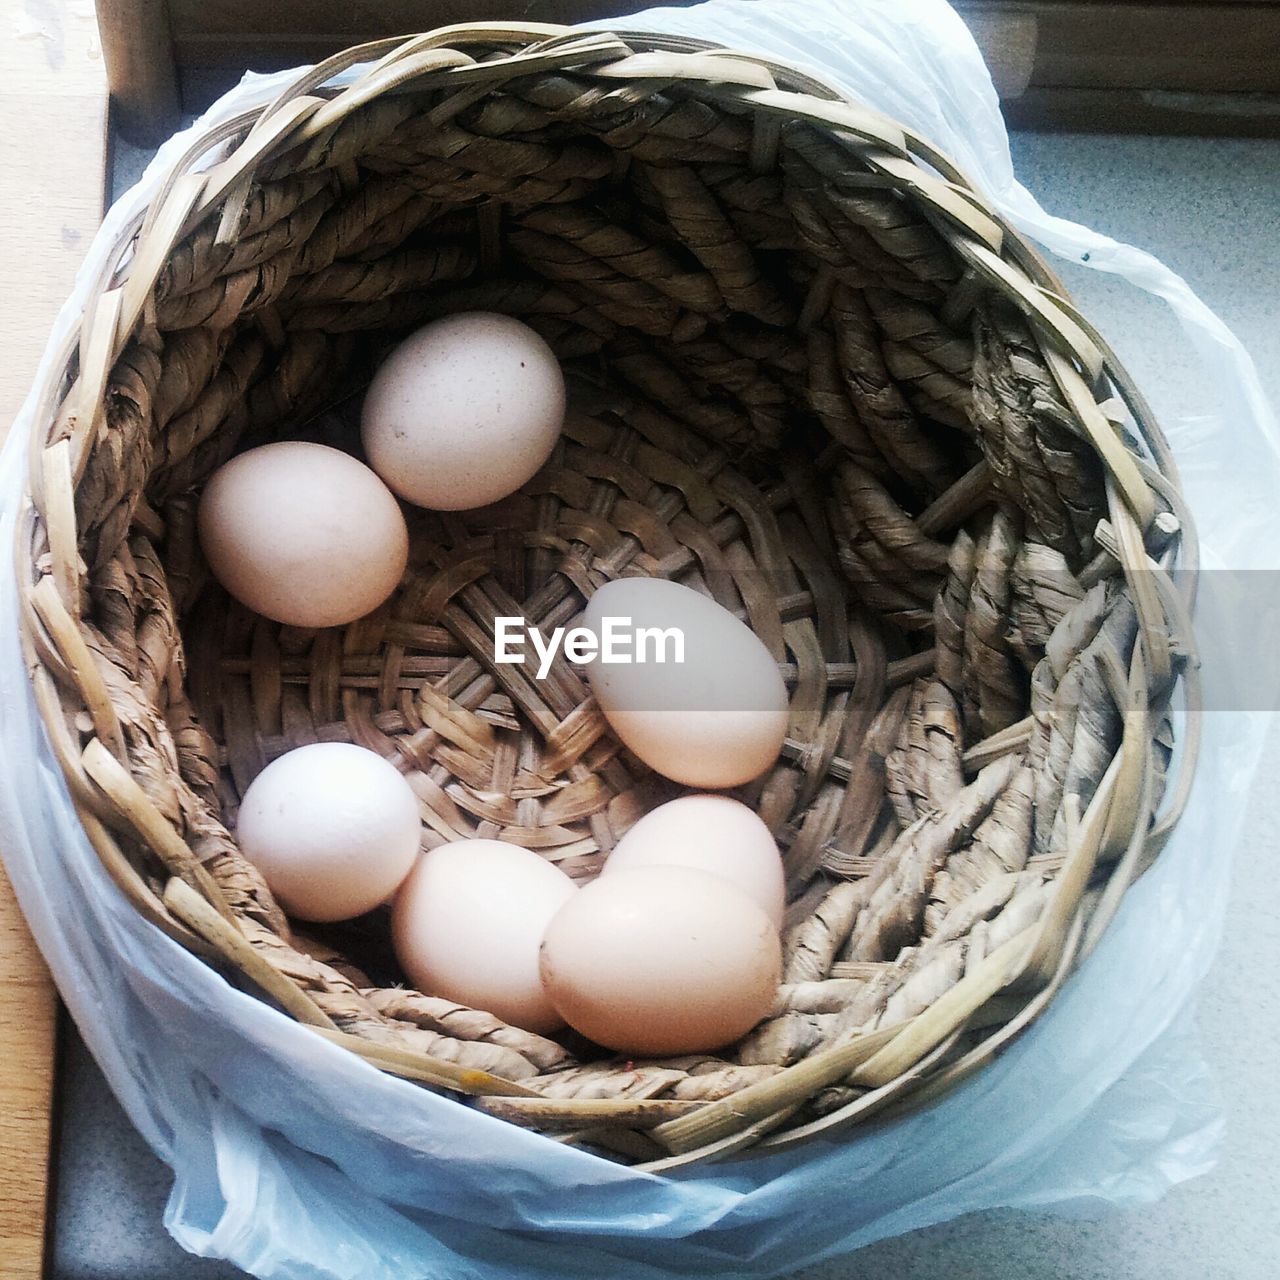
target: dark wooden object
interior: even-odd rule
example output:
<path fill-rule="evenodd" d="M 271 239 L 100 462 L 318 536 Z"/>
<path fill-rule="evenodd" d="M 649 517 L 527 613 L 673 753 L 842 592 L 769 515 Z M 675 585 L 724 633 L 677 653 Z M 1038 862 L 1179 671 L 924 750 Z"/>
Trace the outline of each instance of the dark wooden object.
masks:
<path fill-rule="evenodd" d="M 1280 0 L 1137 3 L 1096 0 L 956 0 L 990 66 L 1012 128 L 1268 136 L 1280 135 Z M 97 0 L 104 53 L 118 125 L 134 141 L 154 141 L 171 131 L 180 110 L 197 111 L 236 80 L 244 69 L 270 70 L 308 62 L 363 40 L 465 21 L 502 20 L 573 22 L 644 8 L 642 0 L 271 0 Z"/>

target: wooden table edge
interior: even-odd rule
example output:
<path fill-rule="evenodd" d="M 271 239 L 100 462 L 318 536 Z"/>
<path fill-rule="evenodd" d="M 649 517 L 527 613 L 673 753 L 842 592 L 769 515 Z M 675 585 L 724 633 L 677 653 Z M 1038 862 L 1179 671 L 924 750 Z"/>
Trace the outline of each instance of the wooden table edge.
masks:
<path fill-rule="evenodd" d="M 72 289 L 75 274 L 103 215 L 107 195 L 108 135 L 106 81 L 92 13 L 61 0 L 31 11 L 39 25 L 24 38 L 0 42 L 0 171 L 6 179 L 0 209 L 0 291 L 13 303 L 0 311 L 0 440 L 7 433 L 34 378 L 54 319 Z M 58 1000 L 53 982 L 18 906 L 6 871 L 0 864 L 0 1280 L 38 1280 L 49 1267 Z"/>

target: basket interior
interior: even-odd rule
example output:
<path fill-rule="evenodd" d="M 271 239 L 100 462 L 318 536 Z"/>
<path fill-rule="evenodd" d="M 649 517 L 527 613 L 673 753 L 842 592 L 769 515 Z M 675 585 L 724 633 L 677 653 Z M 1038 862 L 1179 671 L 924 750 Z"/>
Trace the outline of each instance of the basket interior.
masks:
<path fill-rule="evenodd" d="M 459 1090 L 448 1063 L 522 1085 L 524 1097 L 479 1087 L 479 1106 L 649 1163 L 749 1140 L 786 1141 L 864 1116 L 916 1085 L 957 1077 L 1031 1005 L 998 992 L 1014 946 L 1067 902 L 1064 924 L 1156 807 L 1171 741 L 1158 688 L 1143 705 L 1145 791 L 1095 842 L 1080 884 L 1061 885 L 1082 821 L 1113 800 L 1142 617 L 1121 572 L 1120 526 L 1167 561 L 1179 526 L 1155 466 L 1143 461 L 1146 529 L 1123 502 L 1080 410 L 1110 394 L 1029 303 L 1023 263 L 1012 288 L 974 248 L 979 201 L 961 219 L 936 171 L 813 113 L 764 111 L 714 78 L 613 75 L 570 64 L 468 82 L 416 81 L 338 112 L 339 94 L 249 164 L 238 134 L 222 145 L 225 189 L 203 215 L 179 223 L 134 329 L 111 365 L 104 406 L 74 490 L 80 627 L 105 682 L 129 775 L 190 856 L 187 864 L 113 794 L 108 812 L 134 897 L 167 926 L 248 969 L 271 996 L 388 1069 Z M 736 794 L 761 812 L 783 849 L 790 899 L 783 985 L 773 1015 L 724 1053 L 663 1062 L 622 1062 L 572 1037 L 553 1042 L 401 986 L 379 915 L 336 927 L 290 927 L 233 840 L 238 797 L 272 757 L 312 740 L 354 740 L 397 762 L 421 798 L 426 845 L 478 834 L 526 845 L 587 880 L 637 816 L 680 791 L 621 749 L 564 659 L 539 683 L 492 664 L 492 618 L 519 613 L 546 626 L 569 625 L 601 583 L 628 573 L 670 577 L 709 593 L 748 622 L 781 664 L 792 696 L 789 738 L 777 767 Z M 200 484 L 237 450 L 288 435 L 358 450 L 359 397 L 379 359 L 406 333 L 436 316 L 471 308 L 515 314 L 544 336 L 565 365 L 571 399 L 563 436 L 549 464 L 512 499 L 471 513 L 410 511 L 411 569 L 388 605 L 349 627 L 305 632 L 253 616 L 209 579 L 193 534 Z M 740 1123 L 703 1124 L 708 1104 L 739 1095 L 753 1100 Z M 904 1045 L 957 989 L 973 1007 Z M 181 896 L 175 880 L 224 913 L 239 941 Z M 807 1060 L 834 1064 L 802 1086 L 787 1069 Z M 1040 954 L 1040 1000 L 1064 948 Z M 156 215 L 133 247 L 135 265 L 163 228 Z M 774 77 L 797 100 L 813 85 Z M 1121 452 L 1146 447 L 1110 426 Z"/>

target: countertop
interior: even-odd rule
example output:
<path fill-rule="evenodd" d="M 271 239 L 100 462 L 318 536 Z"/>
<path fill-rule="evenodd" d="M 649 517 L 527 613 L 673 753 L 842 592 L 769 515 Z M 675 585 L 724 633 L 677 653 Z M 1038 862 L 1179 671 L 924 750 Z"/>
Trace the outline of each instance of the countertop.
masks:
<path fill-rule="evenodd" d="M 30 386 L 53 319 L 69 292 L 86 247 L 102 215 L 106 142 L 106 89 L 92 6 L 77 0 L 74 11 L 65 0 L 11 0 L 0 9 L 0 172 L 3 176 L 0 210 L 0 341 L 0 442 L 4 439 Z M 57 1001 L 51 979 L 27 928 L 4 871 L 0 868 L 0 1143 L 0 1277 L 35 1277 L 45 1254 L 46 1183 L 54 1076 L 53 1048 Z"/>
<path fill-rule="evenodd" d="M 1100 1213 L 1077 1205 L 1071 1215 L 1004 1211 L 978 1213 L 873 1246 L 855 1255 L 795 1274 L 794 1280 L 846 1280 L 863 1275 L 908 1280 L 965 1280 L 969 1277 L 1159 1280 L 1271 1280 L 1276 1271 L 1280 1107 L 1275 1088 L 1275 1061 L 1280 1044 L 1280 913 L 1272 879 L 1280 820 L 1280 789 L 1269 783 L 1280 771 L 1280 732 L 1274 728 L 1235 861 L 1232 897 L 1221 952 L 1199 1002 L 1197 1029 L 1226 1101 L 1228 1125 L 1218 1168 L 1147 1208 Z M 1280 403 L 1280 229 L 1280 142 L 1077 136 L 1017 135 L 1013 146 L 1018 174 L 1049 209 L 1151 250 L 1187 278 L 1250 348 L 1273 403 Z M 169 1176 L 133 1132 L 77 1038 L 69 1029 L 64 1062 L 52 1274 L 56 1280 L 158 1280 L 180 1273 L 191 1280 L 229 1280 L 242 1274 L 222 1263 L 187 1259 L 160 1225 Z M 1074 266 L 1063 273 L 1084 311 L 1110 339 L 1164 420 L 1208 410 L 1196 369 L 1172 353 L 1173 320 L 1158 306 L 1116 281 Z M 139 163 L 136 154 L 117 153 L 119 180 Z"/>

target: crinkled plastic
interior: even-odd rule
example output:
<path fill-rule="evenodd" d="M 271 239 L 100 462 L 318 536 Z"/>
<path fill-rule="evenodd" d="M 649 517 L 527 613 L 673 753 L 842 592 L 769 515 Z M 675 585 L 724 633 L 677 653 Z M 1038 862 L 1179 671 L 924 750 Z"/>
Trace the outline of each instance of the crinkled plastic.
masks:
<path fill-rule="evenodd" d="M 78 1026 L 134 1122 L 175 1176 L 165 1224 L 184 1248 L 280 1280 L 398 1280 L 418 1276 L 506 1280 L 586 1274 L 651 1280 L 695 1273 L 762 1278 L 974 1209 L 1091 1200 L 1145 1202 L 1211 1165 L 1222 1117 L 1187 1023 L 1187 1003 L 1216 949 L 1233 847 L 1266 724 L 1261 713 L 1219 711 L 1205 716 L 1205 746 L 1190 807 L 1158 864 L 1131 890 L 1101 944 L 1030 1031 L 957 1091 L 916 1114 L 800 1150 L 652 1177 L 509 1125 L 371 1068 L 236 987 L 145 922 L 113 887 L 81 831 L 37 717 L 16 637 L 16 584 L 0 574 L 0 844 L 20 901 Z M 1015 181 L 996 97 L 976 47 L 956 14 L 939 0 L 806 0 L 791 3 L 714 0 L 696 9 L 655 10 L 608 25 L 701 36 L 807 65 L 920 131 L 953 156 L 1014 222 L 1057 254 L 1124 277 L 1170 304 L 1201 359 L 1219 411 L 1216 422 L 1167 422 L 1210 565 L 1276 568 L 1276 537 L 1263 518 L 1280 488 L 1278 434 L 1245 351 L 1179 278 L 1147 254 L 1046 214 Z M 186 145 L 179 136 L 111 212 L 58 324 L 46 361 L 74 321 L 110 239 Z M 0 459 L 0 546 L 11 547 L 34 405 L 29 399 Z M 197 126 L 268 99 L 285 77 L 249 77 Z"/>

